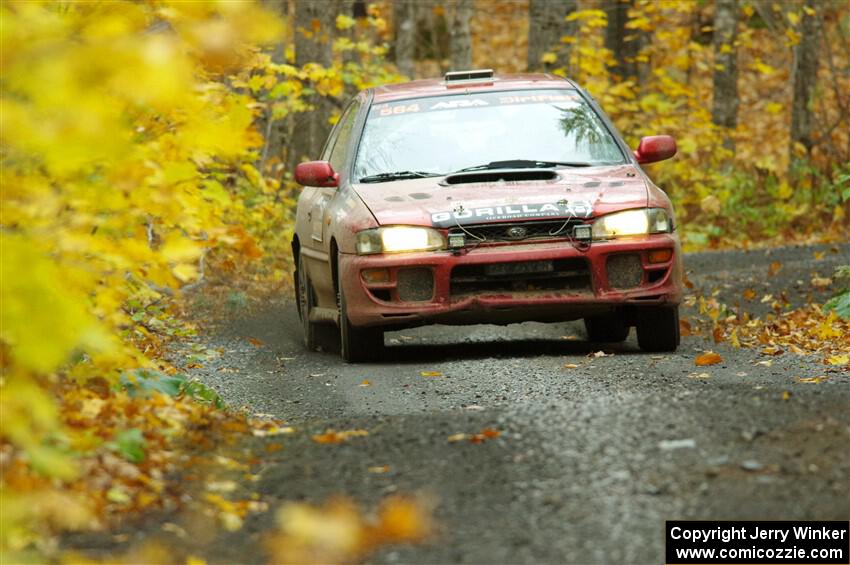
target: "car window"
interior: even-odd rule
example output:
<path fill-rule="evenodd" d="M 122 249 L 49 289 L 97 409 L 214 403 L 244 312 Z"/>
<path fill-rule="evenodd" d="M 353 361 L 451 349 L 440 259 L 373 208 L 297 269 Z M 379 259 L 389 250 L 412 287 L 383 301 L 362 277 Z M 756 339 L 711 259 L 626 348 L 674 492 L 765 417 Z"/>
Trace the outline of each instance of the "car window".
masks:
<path fill-rule="evenodd" d="M 334 170 L 340 172 L 345 164 L 347 147 L 352 134 L 360 105 L 359 101 L 354 100 L 347 108 L 343 115 L 341 116 L 337 131 L 334 132 L 335 138 L 332 142 L 332 147 L 327 158 Z"/>
<path fill-rule="evenodd" d="M 444 174 L 467 167 L 505 160 L 530 160 L 579 162 L 594 165 L 624 163 L 624 155 L 599 116 L 574 89 L 555 90 L 551 89 L 495 92 L 423 98 L 378 104 L 371 107 L 359 149 L 355 171 L 356 178 L 388 172 L 420 171 Z"/>

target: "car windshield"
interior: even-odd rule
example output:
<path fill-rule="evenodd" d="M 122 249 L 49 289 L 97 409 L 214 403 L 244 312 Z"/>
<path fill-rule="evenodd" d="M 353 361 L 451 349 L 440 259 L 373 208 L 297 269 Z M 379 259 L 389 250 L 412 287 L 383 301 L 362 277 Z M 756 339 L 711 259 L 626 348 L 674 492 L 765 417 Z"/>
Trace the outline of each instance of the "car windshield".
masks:
<path fill-rule="evenodd" d="M 355 169 L 356 179 L 407 171 L 443 174 L 500 161 L 561 162 L 583 165 L 619 164 L 624 162 L 624 156 L 600 118 L 574 89 L 508 91 L 421 98 L 377 104 L 371 107 L 359 148 Z"/>

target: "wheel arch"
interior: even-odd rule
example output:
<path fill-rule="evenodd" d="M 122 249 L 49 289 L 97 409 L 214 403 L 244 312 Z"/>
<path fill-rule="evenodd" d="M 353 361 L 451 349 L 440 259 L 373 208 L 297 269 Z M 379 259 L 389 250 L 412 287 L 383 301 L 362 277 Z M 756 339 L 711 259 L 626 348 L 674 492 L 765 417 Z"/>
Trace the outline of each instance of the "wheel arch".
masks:
<path fill-rule="evenodd" d="M 335 293 L 339 293 L 339 278 L 338 261 L 339 249 L 335 237 L 332 236 L 329 247 L 329 256 L 331 264 L 331 269 L 333 289 Z"/>
<path fill-rule="evenodd" d="M 293 264 L 297 267 L 299 259 L 301 245 L 300 240 L 297 234 L 294 234 L 291 243 L 291 247 L 293 260 Z"/>

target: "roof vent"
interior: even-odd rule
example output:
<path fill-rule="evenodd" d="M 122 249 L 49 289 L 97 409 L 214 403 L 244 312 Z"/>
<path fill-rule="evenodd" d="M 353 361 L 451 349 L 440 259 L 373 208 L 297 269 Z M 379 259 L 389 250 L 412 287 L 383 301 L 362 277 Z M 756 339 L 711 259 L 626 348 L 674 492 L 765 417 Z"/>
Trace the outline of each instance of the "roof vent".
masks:
<path fill-rule="evenodd" d="M 444 75 L 444 79 L 447 84 L 452 84 L 474 82 L 492 82 L 494 75 L 493 69 L 475 69 L 477 70 L 454 71 L 448 72 Z"/>

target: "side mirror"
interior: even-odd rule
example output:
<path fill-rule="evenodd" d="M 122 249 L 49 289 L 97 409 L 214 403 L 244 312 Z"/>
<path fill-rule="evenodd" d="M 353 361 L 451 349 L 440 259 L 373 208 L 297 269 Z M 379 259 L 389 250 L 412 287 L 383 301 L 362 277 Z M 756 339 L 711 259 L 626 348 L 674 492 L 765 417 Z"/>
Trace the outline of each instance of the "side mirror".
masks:
<path fill-rule="evenodd" d="M 638 163 L 643 164 L 656 162 L 668 159 L 674 156 L 677 151 L 677 147 L 675 139 L 668 135 L 651 136 L 643 137 L 634 153 Z"/>
<path fill-rule="evenodd" d="M 334 171 L 329 162 L 325 161 L 311 161 L 298 164 L 295 169 L 295 181 L 304 186 L 325 187 L 337 187 L 339 183 L 339 175 Z"/>

